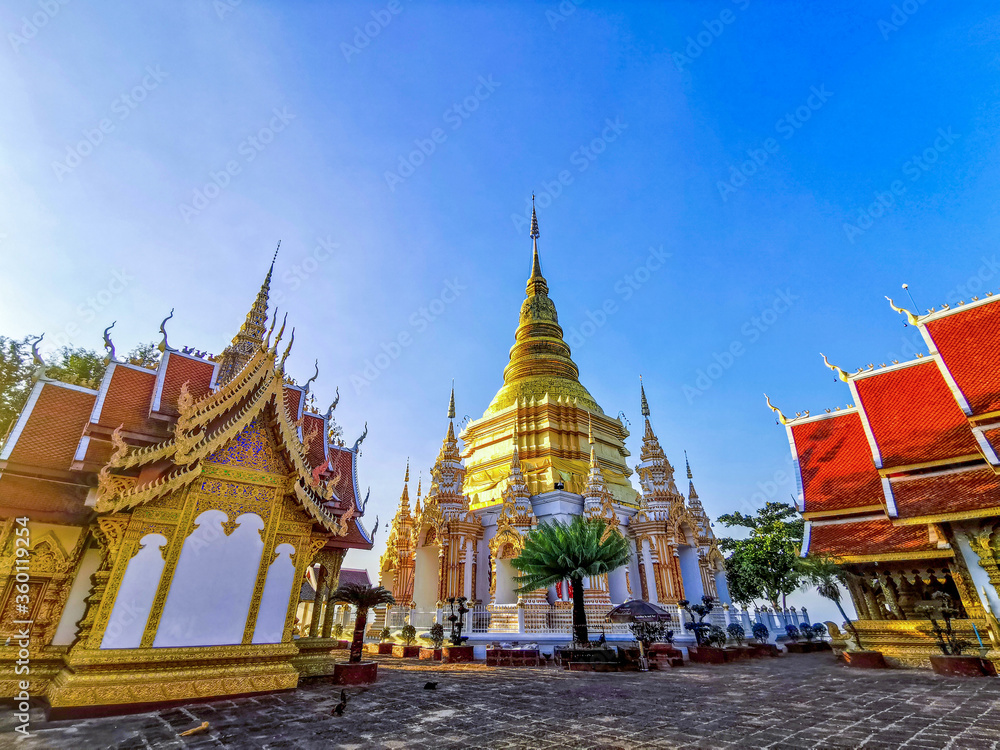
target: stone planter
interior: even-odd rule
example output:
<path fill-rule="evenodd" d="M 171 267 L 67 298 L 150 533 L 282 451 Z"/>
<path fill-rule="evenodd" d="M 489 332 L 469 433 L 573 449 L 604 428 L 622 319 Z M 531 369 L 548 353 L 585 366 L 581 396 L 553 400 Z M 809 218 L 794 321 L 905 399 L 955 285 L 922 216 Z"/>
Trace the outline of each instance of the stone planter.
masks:
<path fill-rule="evenodd" d="M 393 651 L 393 643 L 370 643 L 365 645 L 365 652 L 372 655 L 390 655 Z"/>
<path fill-rule="evenodd" d="M 780 652 L 778 648 L 775 644 L 767 643 L 754 643 L 750 645 L 755 657 L 780 657 Z"/>
<path fill-rule="evenodd" d="M 979 656 L 965 655 L 931 655 L 929 659 L 934 672 L 939 675 L 961 677 L 984 677 L 997 675 L 996 669 L 992 662 Z"/>
<path fill-rule="evenodd" d="M 849 666 L 858 668 L 881 669 L 888 668 L 881 652 L 875 651 L 845 651 L 844 656 L 845 660 Z"/>
<path fill-rule="evenodd" d="M 334 664 L 333 683 L 340 685 L 367 685 L 376 682 L 378 664 L 373 662 L 345 663 L 341 662 Z"/>
<path fill-rule="evenodd" d="M 748 658 L 750 655 L 740 648 L 729 647 L 722 649 L 724 653 L 724 660 L 727 662 L 737 661 L 743 659 Z"/>
<path fill-rule="evenodd" d="M 791 654 L 798 654 L 811 653 L 814 651 L 813 644 L 809 642 L 801 642 L 789 641 L 784 644 L 786 651 Z"/>
<path fill-rule="evenodd" d="M 420 647 L 419 652 L 419 660 L 433 660 L 438 661 L 442 660 L 442 648 L 424 647 Z"/>
<path fill-rule="evenodd" d="M 444 646 L 442 649 L 442 663 L 452 663 L 473 662 L 475 659 L 473 646 Z"/>
<path fill-rule="evenodd" d="M 689 660 L 693 663 L 710 664 L 724 664 L 726 660 L 726 649 L 714 647 L 702 646 L 698 647 L 688 647 Z"/>
<path fill-rule="evenodd" d="M 410 658 L 419 657 L 420 649 L 420 645 L 412 645 L 396 644 L 392 646 L 391 653 L 394 657 L 405 658 Z"/>
<path fill-rule="evenodd" d="M 749 659 L 752 658 L 759 658 L 761 655 L 757 653 L 754 647 L 747 645 L 735 647 L 737 650 L 741 652 L 743 658 Z"/>
<path fill-rule="evenodd" d="M 817 641 L 813 643 L 814 650 L 818 652 L 823 651 L 832 651 L 833 647 L 829 641 Z"/>

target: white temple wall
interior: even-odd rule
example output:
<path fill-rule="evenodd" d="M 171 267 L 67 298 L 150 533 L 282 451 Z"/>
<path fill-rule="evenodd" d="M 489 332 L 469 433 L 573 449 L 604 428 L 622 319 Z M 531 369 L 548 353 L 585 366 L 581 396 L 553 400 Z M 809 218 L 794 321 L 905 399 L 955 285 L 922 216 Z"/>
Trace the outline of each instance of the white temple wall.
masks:
<path fill-rule="evenodd" d="M 185 540 L 172 581 L 153 647 L 232 645 L 242 642 L 264 545 L 259 533 L 264 527 L 263 520 L 255 514 L 242 514 L 237 520 L 238 525 L 229 537 L 225 535 L 222 525 L 227 519 L 226 514 L 218 510 L 208 510 L 198 516 L 194 532 Z"/>
<path fill-rule="evenodd" d="M 420 547 L 415 554 L 413 598 L 415 607 L 418 611 L 426 612 L 436 610 L 440 573 L 440 545 Z"/>
<path fill-rule="evenodd" d="M 685 545 L 678 547 L 679 560 L 685 598 L 694 603 L 700 602 L 704 592 L 701 569 L 697 550 L 690 546 Z"/>
<path fill-rule="evenodd" d="M 296 551 L 291 544 L 284 543 L 277 546 L 275 550 L 276 557 L 268 569 L 252 641 L 254 644 L 281 643 L 290 599 L 295 579 L 295 567 L 290 557 Z"/>
<path fill-rule="evenodd" d="M 139 540 L 140 548 L 129 562 L 116 596 L 113 609 L 104 633 L 101 645 L 101 649 L 139 648 L 165 564 L 160 548 L 167 544 L 167 539 L 161 534 L 151 533 Z"/>
<path fill-rule="evenodd" d="M 69 594 L 54 636 L 51 643 L 56 646 L 72 644 L 76 637 L 78 630 L 77 623 L 83 618 L 86 608 L 86 599 L 92 588 L 91 576 L 100 566 L 102 555 L 100 549 L 92 548 L 85 551 Z"/>
<path fill-rule="evenodd" d="M 623 566 L 609 573 L 608 578 L 609 595 L 613 604 L 621 604 L 629 599 L 626 582 L 626 574 L 627 566 Z"/>
<path fill-rule="evenodd" d="M 719 602 L 731 604 L 732 603 L 728 588 L 726 576 L 724 571 L 719 571 L 714 573 L 714 577 L 717 595 Z"/>

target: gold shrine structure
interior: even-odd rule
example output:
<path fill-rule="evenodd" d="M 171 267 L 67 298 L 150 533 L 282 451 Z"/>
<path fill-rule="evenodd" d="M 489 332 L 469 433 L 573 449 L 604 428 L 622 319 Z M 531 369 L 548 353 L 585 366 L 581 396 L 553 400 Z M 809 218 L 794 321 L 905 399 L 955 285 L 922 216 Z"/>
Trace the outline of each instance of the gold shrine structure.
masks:
<path fill-rule="evenodd" d="M 30 695 L 46 699 L 53 716 L 134 710 L 154 704 L 293 689 L 300 679 L 332 667 L 330 628 L 334 607 L 324 606 L 349 548 L 370 549 L 374 540 L 360 523 L 367 499 L 358 499 L 356 463 L 364 433 L 350 449 L 335 437 L 334 402 L 324 415 L 311 406 L 310 388 L 319 371 L 301 387 L 285 373 L 295 331 L 280 354 L 285 324 L 275 333 L 277 312 L 267 326 L 272 265 L 254 303 L 233 342 L 218 358 L 168 344 L 165 319 L 155 367 L 117 360 L 109 329 L 105 332 L 106 372 L 97 388 L 50 379 L 36 345 L 34 383 L 27 402 L 0 449 L 0 693 L 12 698 L 27 680 Z M 307 570 L 318 583 L 309 624 L 294 621 Z M 292 638 L 297 626 L 307 637 Z"/>
<path fill-rule="evenodd" d="M 581 382 L 540 266 L 538 219 L 533 208 L 531 223 L 532 264 L 503 383 L 481 418 L 468 423 L 458 437 L 455 432 L 455 392 L 452 388 L 445 439 L 431 471 L 431 486 L 425 498 L 420 484 L 411 509 L 408 465 L 402 492 L 380 564 L 380 581 L 410 613 L 411 624 L 429 625 L 450 597 L 465 597 L 472 603 L 477 622 L 489 621 L 488 632 L 533 632 L 565 619 L 568 629 L 571 595 L 568 582 L 520 596 L 516 594 L 511 560 L 519 554 L 525 534 L 541 522 L 583 515 L 599 518 L 625 532 L 635 551 L 630 566 L 585 581 L 585 600 L 596 614 L 634 597 L 670 605 L 707 594 L 728 600 L 723 563 L 710 523 L 691 481 L 687 498 L 677 489 L 673 470 L 653 430 L 644 387 L 640 388 L 645 430 L 637 472 L 641 491 L 633 488 L 624 440 L 630 434 L 621 420 L 607 415 Z M 375 631 L 385 624 L 383 611 L 371 626 Z"/>
<path fill-rule="evenodd" d="M 936 603 L 935 592 L 947 593 L 961 613 L 954 625 L 974 653 L 980 644 L 994 662 L 1000 662 L 1000 423 L 1000 298 L 989 295 L 919 315 L 888 303 L 920 332 L 929 351 L 909 361 L 860 368 L 853 374 L 823 360 L 849 388 L 853 405 L 814 416 L 806 412 L 789 419 L 768 401 L 786 431 L 798 470 L 799 508 L 806 521 L 802 555 L 828 556 L 850 571 L 848 589 L 859 619 L 856 623 L 864 647 L 881 651 L 888 662 L 905 666 L 929 666 L 929 655 L 939 653 L 920 605 Z"/>

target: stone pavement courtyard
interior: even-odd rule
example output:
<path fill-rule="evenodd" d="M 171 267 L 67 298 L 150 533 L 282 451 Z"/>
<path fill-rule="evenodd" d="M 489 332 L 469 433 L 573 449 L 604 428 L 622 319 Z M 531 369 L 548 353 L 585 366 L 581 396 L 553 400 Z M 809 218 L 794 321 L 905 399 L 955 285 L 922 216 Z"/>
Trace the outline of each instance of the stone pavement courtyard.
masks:
<path fill-rule="evenodd" d="M 555 668 L 488 668 L 482 664 L 445 666 L 380 657 L 380 681 L 369 689 L 348 689 L 349 704 L 343 718 L 330 716 L 341 689 L 317 682 L 290 693 L 186 706 L 132 716 L 46 723 L 41 710 L 33 710 L 32 737 L 15 739 L 8 709 L 0 715 L 0 747 L 39 748 L 360 748 L 762 748 L 797 750 L 808 748 L 952 748 L 959 750 L 1000 747 L 1000 679 L 962 680 L 911 670 L 861 671 L 835 663 L 831 654 L 789 656 L 718 666 L 691 666 L 661 672 L 606 674 L 564 672 Z M 177 733 L 209 721 L 206 733 L 181 739 Z M 427 681 L 438 681 L 437 690 L 424 689 Z"/>

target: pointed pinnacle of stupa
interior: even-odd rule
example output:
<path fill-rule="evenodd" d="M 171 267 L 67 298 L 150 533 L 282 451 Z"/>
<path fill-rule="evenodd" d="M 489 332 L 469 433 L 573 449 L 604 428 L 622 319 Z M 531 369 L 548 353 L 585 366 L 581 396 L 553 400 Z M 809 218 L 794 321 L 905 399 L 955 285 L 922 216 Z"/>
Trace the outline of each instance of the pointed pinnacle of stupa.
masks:
<path fill-rule="evenodd" d="M 693 484 L 693 476 L 687 454 L 685 449 L 685 458 L 687 478 L 689 479 L 689 499 L 694 500 L 698 500 L 698 495 Z"/>
<path fill-rule="evenodd" d="M 532 270 L 527 285 L 527 292 L 528 296 L 546 295 L 548 291 L 547 283 L 542 274 L 540 266 L 540 261 L 537 242 L 539 236 L 538 224 L 534 204 L 534 193 L 532 196 L 532 215 L 530 236 L 533 242 L 533 255 Z"/>
<path fill-rule="evenodd" d="M 455 402 L 454 379 L 452 385 L 449 405 L 448 410 L 448 415 L 449 420 L 454 419 L 456 414 Z"/>
<path fill-rule="evenodd" d="M 406 473 L 404 479 L 404 486 L 401 494 L 399 506 L 399 512 L 404 515 L 409 515 L 409 495 L 408 491 L 409 473 L 409 459 L 407 459 Z"/>
<path fill-rule="evenodd" d="M 650 412 L 648 402 L 644 390 L 644 386 L 642 380 L 642 376 L 640 375 L 641 407 L 641 413 L 643 416 L 648 418 L 650 416 Z"/>
<path fill-rule="evenodd" d="M 408 484 L 409 480 L 409 458 L 407 458 L 406 469 L 404 480 L 404 484 Z"/>
<path fill-rule="evenodd" d="M 263 345 L 267 328 L 268 301 L 273 270 L 278 252 L 277 248 L 267 273 L 252 306 L 239 330 L 221 356 L 219 375 L 217 381 L 220 385 L 232 379 L 252 357 L 255 351 Z M 280 240 L 277 247 L 280 249 Z"/>

